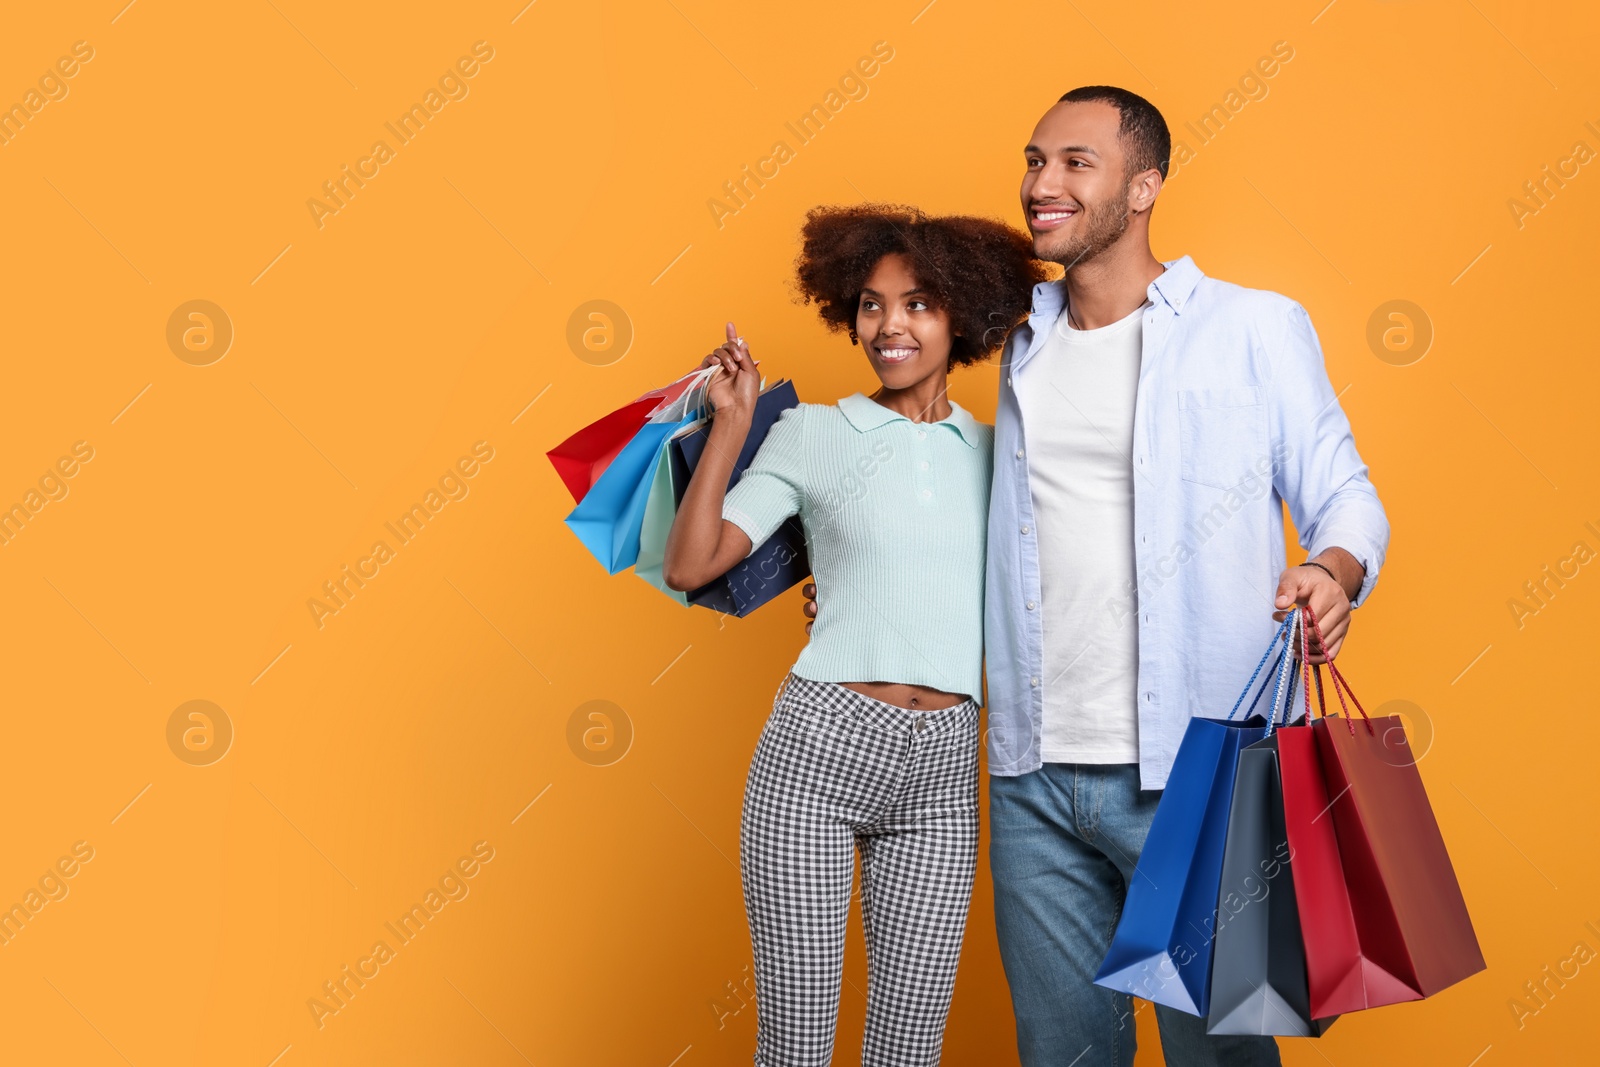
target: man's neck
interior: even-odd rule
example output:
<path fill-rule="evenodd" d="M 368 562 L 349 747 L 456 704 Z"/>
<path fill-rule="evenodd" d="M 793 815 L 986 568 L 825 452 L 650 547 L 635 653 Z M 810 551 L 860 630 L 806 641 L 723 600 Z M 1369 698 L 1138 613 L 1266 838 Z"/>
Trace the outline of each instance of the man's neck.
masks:
<path fill-rule="evenodd" d="M 1065 281 L 1071 326 L 1081 330 L 1095 329 L 1122 320 L 1145 303 L 1149 285 L 1167 269 L 1152 253 L 1147 243 L 1141 242 L 1124 252 L 1114 247 L 1086 262 L 1079 263 L 1067 271 Z"/>

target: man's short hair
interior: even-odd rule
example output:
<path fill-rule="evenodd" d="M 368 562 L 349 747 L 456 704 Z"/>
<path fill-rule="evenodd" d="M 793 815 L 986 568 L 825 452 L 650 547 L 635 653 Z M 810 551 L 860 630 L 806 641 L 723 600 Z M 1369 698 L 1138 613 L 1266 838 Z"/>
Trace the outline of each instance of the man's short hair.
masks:
<path fill-rule="evenodd" d="M 1076 88 L 1063 95 L 1058 102 L 1106 102 L 1116 108 L 1120 114 L 1119 138 L 1126 155 L 1126 178 L 1150 169 L 1157 169 L 1164 181 L 1167 177 L 1171 148 L 1171 137 L 1166 121 L 1158 109 L 1143 97 L 1120 87 L 1097 85 Z"/>

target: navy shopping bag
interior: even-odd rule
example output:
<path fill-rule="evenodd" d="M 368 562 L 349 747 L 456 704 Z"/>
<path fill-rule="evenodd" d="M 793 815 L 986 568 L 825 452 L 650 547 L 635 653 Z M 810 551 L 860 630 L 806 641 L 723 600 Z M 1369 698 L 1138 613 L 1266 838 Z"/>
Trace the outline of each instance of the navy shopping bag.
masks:
<path fill-rule="evenodd" d="M 1286 618 L 1227 718 L 1191 717 L 1142 850 L 1109 949 L 1094 979 L 1096 984 L 1200 1016 L 1208 1014 L 1210 977 L 1222 867 L 1239 752 L 1269 734 L 1269 721 L 1254 712 L 1261 697 L 1275 678 L 1277 685 L 1268 713 L 1272 714 L 1282 690 L 1285 663 L 1293 663 L 1281 649 L 1273 671 L 1261 679 L 1261 671 L 1295 616 Z M 1234 717 L 1260 677 L 1262 684 L 1242 719 Z"/>
<path fill-rule="evenodd" d="M 688 594 L 688 604 L 743 617 L 806 578 L 811 573 L 803 526 L 798 516 L 791 516 L 761 546 L 722 576 Z M 758 448 L 783 411 L 799 404 L 792 380 L 782 380 L 759 395 L 746 441 L 734 464 L 727 488 L 731 489 L 756 455 Z M 681 502 L 706 445 L 710 430 L 710 423 L 670 440 L 668 446 L 672 464 L 672 481 L 677 500 Z"/>

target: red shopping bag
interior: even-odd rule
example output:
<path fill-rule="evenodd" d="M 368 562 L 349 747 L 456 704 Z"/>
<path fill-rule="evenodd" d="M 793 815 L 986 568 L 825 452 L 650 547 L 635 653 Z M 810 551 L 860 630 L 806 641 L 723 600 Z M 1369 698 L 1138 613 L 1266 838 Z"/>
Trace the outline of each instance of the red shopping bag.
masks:
<path fill-rule="evenodd" d="M 709 374 L 701 368 L 664 387 L 648 391 L 635 400 L 579 430 L 546 454 L 576 502 L 580 502 L 609 465 L 654 414 L 676 401 L 690 388 L 701 387 Z"/>
<path fill-rule="evenodd" d="M 616 410 L 576 432 L 546 454 L 576 502 L 580 502 L 611 462 L 633 438 L 663 400 L 660 396 L 647 395 Z"/>
<path fill-rule="evenodd" d="M 1345 714 L 1310 718 L 1308 642 L 1302 637 L 1302 674 L 1306 687 L 1306 724 L 1279 730 L 1280 770 L 1314 1018 L 1427 997 L 1486 967 L 1454 871 L 1398 716 L 1369 718 L 1335 664 L 1328 662 L 1331 683 Z M 1313 615 L 1301 608 L 1310 627 L 1322 640 Z M 1362 717 L 1359 723 L 1350 717 L 1347 695 Z M 1319 704 L 1323 703 L 1320 668 L 1315 676 Z"/>

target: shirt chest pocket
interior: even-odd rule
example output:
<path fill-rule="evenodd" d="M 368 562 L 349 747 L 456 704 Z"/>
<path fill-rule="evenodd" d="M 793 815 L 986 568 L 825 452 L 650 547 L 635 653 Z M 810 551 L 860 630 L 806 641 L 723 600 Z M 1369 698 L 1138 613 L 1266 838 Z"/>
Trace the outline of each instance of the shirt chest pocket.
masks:
<path fill-rule="evenodd" d="M 1184 480 L 1222 489 L 1230 489 L 1240 484 L 1267 453 L 1267 412 L 1260 386 L 1181 390 L 1177 393 L 1180 437 L 1181 476 Z"/>

